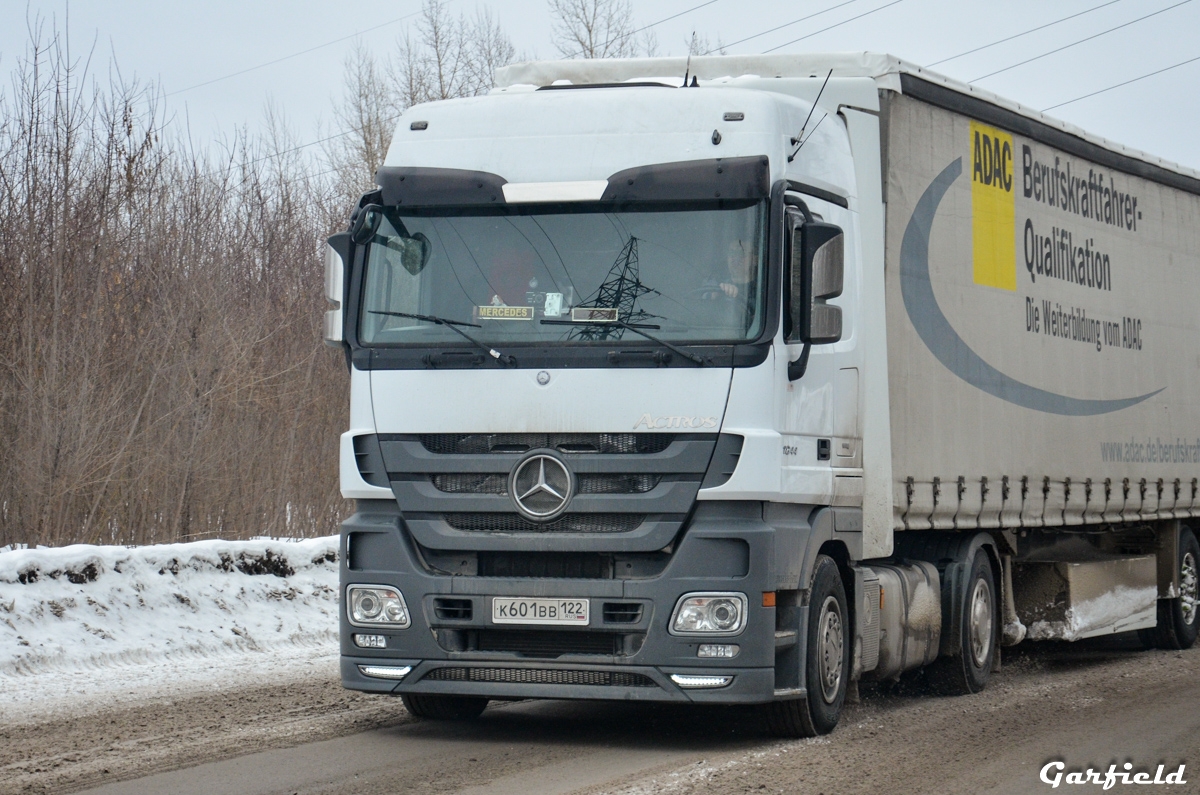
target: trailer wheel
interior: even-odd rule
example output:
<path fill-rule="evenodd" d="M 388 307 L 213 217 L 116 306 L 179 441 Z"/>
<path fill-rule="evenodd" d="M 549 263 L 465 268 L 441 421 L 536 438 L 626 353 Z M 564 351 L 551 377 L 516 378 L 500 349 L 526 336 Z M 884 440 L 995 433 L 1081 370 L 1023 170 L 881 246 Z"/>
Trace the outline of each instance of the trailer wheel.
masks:
<path fill-rule="evenodd" d="M 401 694 L 401 698 L 407 710 L 415 717 L 437 720 L 468 720 L 478 717 L 488 704 L 488 699 L 483 697 L 411 693 L 413 694 Z"/>
<path fill-rule="evenodd" d="M 934 691 L 944 695 L 962 695 L 979 692 L 985 687 L 992 671 L 997 646 L 998 602 L 993 572 L 986 552 L 980 548 L 975 554 L 967 584 L 965 600 L 961 610 L 960 647 L 954 655 L 937 659 L 927 670 L 927 677 Z"/>
<path fill-rule="evenodd" d="M 796 737 L 810 737 L 829 733 L 836 727 L 845 701 L 850 671 L 850 650 L 853 640 L 845 591 L 836 563 L 829 556 L 819 555 L 816 562 L 809 602 L 809 617 L 806 635 L 807 641 L 805 650 L 806 694 L 803 698 L 773 702 L 766 706 L 767 721 L 770 731 L 777 736 Z"/>
<path fill-rule="evenodd" d="M 1159 599 L 1157 603 L 1158 616 L 1156 628 L 1139 631 L 1140 637 L 1146 645 L 1163 649 L 1181 650 L 1191 648 L 1200 632 L 1200 545 L 1190 528 L 1182 527 L 1179 534 L 1179 572 L 1180 594 L 1177 598 L 1168 600 Z"/>

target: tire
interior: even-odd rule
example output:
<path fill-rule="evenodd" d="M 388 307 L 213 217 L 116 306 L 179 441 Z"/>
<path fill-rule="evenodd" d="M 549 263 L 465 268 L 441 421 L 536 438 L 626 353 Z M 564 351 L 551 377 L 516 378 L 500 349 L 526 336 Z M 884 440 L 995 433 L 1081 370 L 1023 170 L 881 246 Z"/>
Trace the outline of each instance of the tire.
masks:
<path fill-rule="evenodd" d="M 941 695 L 963 695 L 980 692 L 986 686 L 992 671 L 998 646 L 997 631 L 999 625 L 998 594 L 991 565 L 986 551 L 979 549 L 973 559 L 965 593 L 965 601 L 961 608 L 960 646 L 955 654 L 938 659 L 926 669 L 926 678 L 934 692 Z"/>
<path fill-rule="evenodd" d="M 467 720 L 476 718 L 485 710 L 489 699 L 482 697 L 429 694 L 414 694 L 401 694 L 401 698 L 407 710 L 415 717 L 434 720 Z"/>
<path fill-rule="evenodd" d="M 1192 648 L 1200 631 L 1200 545 L 1191 529 L 1181 527 L 1178 540 L 1180 596 L 1169 600 L 1160 599 L 1157 603 L 1157 627 L 1139 631 L 1140 638 L 1148 647 L 1175 650 Z"/>
<path fill-rule="evenodd" d="M 850 620 L 845 591 L 837 565 L 829 556 L 819 555 L 816 561 L 809 601 L 809 616 L 805 646 L 806 697 L 797 699 L 778 701 L 766 705 L 767 724 L 773 735 L 787 737 L 810 737 L 827 734 L 836 727 L 844 705 L 850 673 L 850 651 L 853 641 L 853 629 Z"/>

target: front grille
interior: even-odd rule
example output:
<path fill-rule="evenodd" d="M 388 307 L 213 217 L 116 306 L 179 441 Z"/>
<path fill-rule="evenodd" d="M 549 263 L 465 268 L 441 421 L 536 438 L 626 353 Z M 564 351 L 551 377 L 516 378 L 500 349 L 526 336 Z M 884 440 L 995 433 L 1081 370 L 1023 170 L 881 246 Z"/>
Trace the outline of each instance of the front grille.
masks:
<path fill-rule="evenodd" d="M 641 603 L 604 603 L 602 612 L 604 623 L 636 623 L 641 619 L 643 607 Z"/>
<path fill-rule="evenodd" d="M 451 473 L 430 475 L 430 480 L 438 490 L 447 493 L 464 493 L 502 495 L 507 494 L 507 475 L 500 474 Z"/>
<path fill-rule="evenodd" d="M 655 488 L 661 480 L 661 475 L 645 474 L 601 474 L 585 473 L 577 476 L 577 494 L 639 494 L 648 492 Z M 506 495 L 508 476 L 503 474 L 448 473 L 430 475 L 431 482 L 440 492 L 498 495 Z"/>
<path fill-rule="evenodd" d="M 569 514 L 549 523 L 537 523 L 527 520 L 515 513 L 447 513 L 442 516 L 450 526 L 460 531 L 490 533 L 620 533 L 632 531 L 643 523 L 645 516 L 641 514 Z"/>
<path fill-rule="evenodd" d="M 601 433 L 597 434 L 423 434 L 419 436 L 421 444 L 431 453 L 445 454 L 521 453 L 534 449 L 554 449 L 564 453 L 641 454 L 656 454 L 666 449 L 674 439 L 674 434 L 644 433 Z"/>
<path fill-rule="evenodd" d="M 478 574 L 484 577 L 526 577 L 592 579 L 612 579 L 614 569 L 612 555 L 599 553 L 549 552 L 479 552 L 478 557 Z"/>
<path fill-rule="evenodd" d="M 473 602 L 469 599 L 437 598 L 435 602 L 435 614 L 438 619 L 445 620 L 470 620 L 473 615 Z"/>
<path fill-rule="evenodd" d="M 482 629 L 477 632 L 477 650 L 482 651 L 514 653 L 529 657 L 554 658 L 564 655 L 618 655 L 621 651 L 621 636 L 616 634 L 557 630 L 502 630 Z"/>
<path fill-rule="evenodd" d="M 535 684 L 631 687 L 656 687 L 653 680 L 643 674 L 631 672 L 560 669 L 510 668 L 490 667 L 486 668 L 444 667 L 435 669 L 422 678 L 426 680 L 443 681 Z"/>

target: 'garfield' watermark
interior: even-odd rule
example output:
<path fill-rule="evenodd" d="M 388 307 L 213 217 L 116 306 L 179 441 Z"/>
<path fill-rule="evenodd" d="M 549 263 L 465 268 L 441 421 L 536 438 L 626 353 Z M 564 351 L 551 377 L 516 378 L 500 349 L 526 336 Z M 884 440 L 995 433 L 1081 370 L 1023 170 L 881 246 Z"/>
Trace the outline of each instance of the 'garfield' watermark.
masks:
<path fill-rule="evenodd" d="M 1061 784 L 1092 784 L 1101 785 L 1104 790 L 1109 790 L 1117 784 L 1138 785 L 1163 784 L 1167 785 L 1186 784 L 1185 776 L 1185 765 L 1180 765 L 1177 770 L 1166 774 L 1166 765 L 1159 765 L 1153 776 L 1145 769 L 1134 772 L 1133 763 L 1125 763 L 1121 771 L 1114 762 L 1105 773 L 1089 767 L 1085 770 L 1077 768 L 1068 771 L 1065 763 L 1060 761 L 1050 761 L 1042 768 L 1040 774 L 1041 781 L 1056 789 Z"/>

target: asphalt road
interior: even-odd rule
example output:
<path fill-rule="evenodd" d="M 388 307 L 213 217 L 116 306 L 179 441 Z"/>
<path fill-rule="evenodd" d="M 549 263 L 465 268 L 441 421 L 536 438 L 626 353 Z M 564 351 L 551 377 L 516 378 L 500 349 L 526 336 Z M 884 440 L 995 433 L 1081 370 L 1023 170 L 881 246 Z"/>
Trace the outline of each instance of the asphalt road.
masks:
<path fill-rule="evenodd" d="M 441 723 L 410 720 L 397 699 L 343 692 L 334 677 L 140 704 L 0 729 L 0 792 L 79 791 L 107 795 L 153 793 L 489 793 L 523 795 L 559 793 L 818 793 L 931 792 L 1015 793 L 1055 791 L 1038 779 L 1045 763 L 1061 759 L 1069 769 L 1131 764 L 1135 770 L 1185 766 L 1185 785 L 1149 788 L 1117 785 L 1113 791 L 1200 792 L 1200 648 L 1186 652 L 1141 651 L 1125 639 L 1086 644 L 1031 644 L 1005 651 L 1005 665 L 983 694 L 956 698 L 923 696 L 918 678 L 894 688 L 866 690 L 830 737 L 785 742 L 766 735 L 753 709 L 662 707 L 616 703 L 526 702 L 495 704 L 473 723 Z M 1063 786 L 1057 792 L 1101 791 L 1096 786 Z"/>

